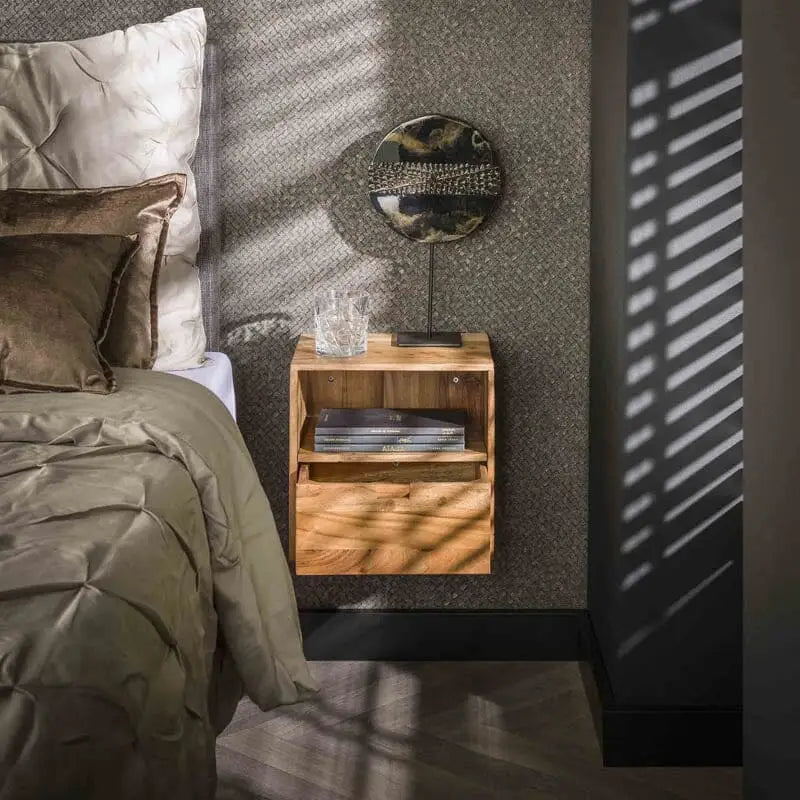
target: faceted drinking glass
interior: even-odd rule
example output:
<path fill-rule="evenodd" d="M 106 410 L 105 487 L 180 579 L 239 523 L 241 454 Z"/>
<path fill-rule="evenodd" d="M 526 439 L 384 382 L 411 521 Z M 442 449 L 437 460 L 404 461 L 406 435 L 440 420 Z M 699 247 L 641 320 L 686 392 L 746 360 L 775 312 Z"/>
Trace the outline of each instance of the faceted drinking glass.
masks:
<path fill-rule="evenodd" d="M 331 290 L 315 297 L 315 329 L 316 353 L 323 356 L 348 357 L 365 353 L 367 348 L 367 336 L 369 313 L 369 297 L 367 293 L 336 290 Z"/>

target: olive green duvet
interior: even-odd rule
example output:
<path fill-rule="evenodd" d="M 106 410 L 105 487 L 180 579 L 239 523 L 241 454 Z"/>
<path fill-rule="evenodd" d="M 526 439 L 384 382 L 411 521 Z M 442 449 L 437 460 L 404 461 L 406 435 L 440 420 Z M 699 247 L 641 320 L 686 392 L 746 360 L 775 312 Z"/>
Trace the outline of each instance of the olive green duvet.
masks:
<path fill-rule="evenodd" d="M 183 378 L 155 371 L 118 369 L 118 392 L 108 395 L 42 393 L 0 396 L 0 800 L 100 800 L 213 798 L 215 781 L 214 738 L 225 721 L 222 678 L 228 664 L 228 687 L 238 684 L 263 709 L 307 697 L 316 688 L 304 658 L 291 580 L 268 503 L 238 429 L 221 402 L 204 388 Z"/>

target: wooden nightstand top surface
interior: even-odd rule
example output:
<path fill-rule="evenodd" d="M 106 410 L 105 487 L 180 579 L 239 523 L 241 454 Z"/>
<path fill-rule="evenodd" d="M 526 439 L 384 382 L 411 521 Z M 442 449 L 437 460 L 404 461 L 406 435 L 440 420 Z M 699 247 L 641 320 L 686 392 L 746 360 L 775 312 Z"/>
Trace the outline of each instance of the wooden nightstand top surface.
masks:
<path fill-rule="evenodd" d="M 494 366 L 488 335 L 484 333 L 463 333 L 463 346 L 459 348 L 429 347 L 397 347 L 392 345 L 392 333 L 374 333 L 368 335 L 368 346 L 365 354 L 348 358 L 337 358 L 318 356 L 315 351 L 315 338 L 311 335 L 301 335 L 291 365 L 292 371 L 321 371 L 330 370 L 357 371 L 380 370 L 437 371 L 493 371 Z"/>

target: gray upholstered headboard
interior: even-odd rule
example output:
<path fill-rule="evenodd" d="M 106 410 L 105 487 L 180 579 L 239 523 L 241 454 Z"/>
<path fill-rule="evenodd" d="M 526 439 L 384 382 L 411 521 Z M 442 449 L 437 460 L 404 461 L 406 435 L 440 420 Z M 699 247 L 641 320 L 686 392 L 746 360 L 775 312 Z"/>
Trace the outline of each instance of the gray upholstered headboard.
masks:
<path fill-rule="evenodd" d="M 218 46 L 209 42 L 205 49 L 202 102 L 199 139 L 192 167 L 196 179 L 199 211 L 202 230 L 197 263 L 199 271 L 202 291 L 204 323 L 207 337 L 207 350 L 213 351 L 219 349 L 220 329 L 219 292 L 222 250 L 221 188 L 220 177 L 221 115 L 221 56 Z"/>

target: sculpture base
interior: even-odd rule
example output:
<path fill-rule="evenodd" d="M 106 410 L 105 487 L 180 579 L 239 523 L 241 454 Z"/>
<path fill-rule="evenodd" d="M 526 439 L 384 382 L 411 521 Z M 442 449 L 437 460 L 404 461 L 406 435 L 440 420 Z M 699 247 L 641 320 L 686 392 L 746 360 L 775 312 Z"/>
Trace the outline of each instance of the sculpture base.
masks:
<path fill-rule="evenodd" d="M 421 332 L 399 332 L 394 335 L 392 345 L 399 347 L 461 347 L 463 343 L 461 334 L 458 332 L 435 332 L 430 335 L 423 331 Z"/>

